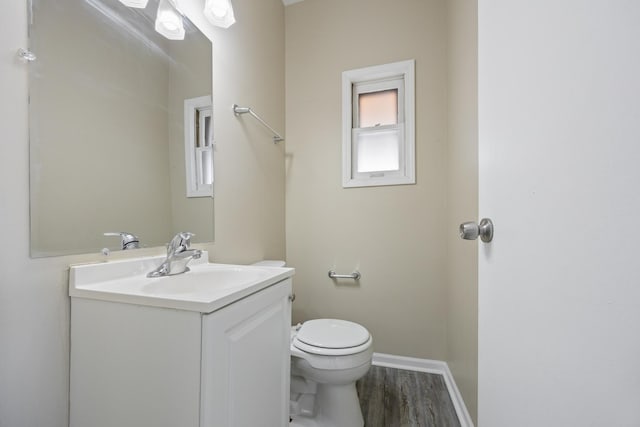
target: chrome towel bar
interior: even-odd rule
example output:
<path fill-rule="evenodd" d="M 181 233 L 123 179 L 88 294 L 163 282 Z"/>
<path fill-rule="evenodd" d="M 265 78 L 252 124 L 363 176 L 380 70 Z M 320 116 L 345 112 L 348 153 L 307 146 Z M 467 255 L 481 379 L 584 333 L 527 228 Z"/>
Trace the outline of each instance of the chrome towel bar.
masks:
<path fill-rule="evenodd" d="M 358 280 L 361 278 L 361 274 L 357 270 L 350 274 L 337 274 L 335 271 L 331 270 L 328 272 L 328 276 L 333 279 L 349 279 Z"/>
<path fill-rule="evenodd" d="M 241 107 L 234 103 L 233 108 L 233 113 L 237 116 L 248 113 L 251 115 L 274 134 L 273 138 L 273 142 L 276 143 L 284 141 L 284 138 L 279 134 L 261 118 L 249 107 Z"/>

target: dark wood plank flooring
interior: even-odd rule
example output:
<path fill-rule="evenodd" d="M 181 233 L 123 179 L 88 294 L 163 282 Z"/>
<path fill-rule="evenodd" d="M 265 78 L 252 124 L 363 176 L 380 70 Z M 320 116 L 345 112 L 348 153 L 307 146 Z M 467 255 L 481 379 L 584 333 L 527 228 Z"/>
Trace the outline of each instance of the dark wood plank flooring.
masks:
<path fill-rule="evenodd" d="M 357 390 L 366 427 L 461 427 L 443 378 L 441 375 L 382 367 L 372 366 L 367 375 L 357 382 Z"/>

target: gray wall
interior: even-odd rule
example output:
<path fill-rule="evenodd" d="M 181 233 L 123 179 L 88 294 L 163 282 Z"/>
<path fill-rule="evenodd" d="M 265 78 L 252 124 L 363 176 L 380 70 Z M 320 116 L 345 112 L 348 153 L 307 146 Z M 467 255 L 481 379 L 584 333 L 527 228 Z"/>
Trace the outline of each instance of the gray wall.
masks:
<path fill-rule="evenodd" d="M 477 395 L 477 244 L 460 240 L 456 232 L 459 222 L 477 219 L 477 22 L 476 2 L 471 0 L 393 2 L 388 0 L 309 0 L 286 7 L 287 105 L 287 262 L 296 268 L 294 318 L 295 322 L 317 317 L 334 317 L 354 320 L 368 327 L 374 335 L 374 351 L 448 361 L 472 417 L 475 419 Z M 416 127 L 417 185 L 345 189 L 341 188 L 341 73 L 346 70 L 412 58 L 416 58 Z M 359 286 L 338 286 L 325 275 L 332 268 L 346 273 L 357 267 L 363 275 Z"/>
<path fill-rule="evenodd" d="M 477 0 L 448 0 L 448 130 L 447 229 L 447 288 L 448 294 L 447 331 L 448 362 L 472 419 L 477 420 L 478 346 L 478 243 L 460 240 L 457 231 L 458 225 L 464 221 L 478 221 L 478 170 L 477 45 Z"/>
<path fill-rule="evenodd" d="M 250 116 L 234 117 L 232 105 L 250 106 L 273 127 L 281 132 L 284 128 L 284 11 L 281 0 L 234 0 L 233 5 L 237 22 L 227 30 L 216 29 L 213 46 L 214 50 L 214 116 L 216 143 L 214 158 L 215 170 L 215 207 L 216 261 L 248 263 L 266 258 L 283 259 L 285 255 L 284 171 L 285 167 L 284 144 L 274 145 L 269 131 Z"/>
<path fill-rule="evenodd" d="M 297 270 L 294 285 L 297 296 L 293 314 L 295 322 L 317 317 L 333 317 L 347 319 L 363 324 L 373 334 L 375 351 L 444 361 L 447 355 L 446 222 L 447 86 L 446 1 L 440 0 L 395 2 L 387 0 L 307 0 L 286 8 L 287 203 L 287 262 Z M 343 189 L 341 183 L 342 160 L 341 117 L 341 73 L 346 70 L 398 61 L 415 58 L 416 86 L 416 156 L 417 184 L 411 185 Z M 338 285 L 326 276 L 329 268 L 344 273 L 357 269 L 363 274 L 359 284 Z"/>

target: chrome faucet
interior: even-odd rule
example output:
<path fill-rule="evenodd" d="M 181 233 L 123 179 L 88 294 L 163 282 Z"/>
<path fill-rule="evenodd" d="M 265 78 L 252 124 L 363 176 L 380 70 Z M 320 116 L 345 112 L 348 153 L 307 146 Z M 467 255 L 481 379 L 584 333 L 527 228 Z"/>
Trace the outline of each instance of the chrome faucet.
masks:
<path fill-rule="evenodd" d="M 120 237 L 121 241 L 121 250 L 127 250 L 140 248 L 140 242 L 138 236 L 128 232 L 107 232 L 102 235 L 107 236 L 115 236 Z"/>
<path fill-rule="evenodd" d="M 190 249 L 190 241 L 194 234 L 189 232 L 181 232 L 176 234 L 167 246 L 167 257 L 156 269 L 147 274 L 147 277 L 153 278 L 179 274 L 189 271 L 187 265 L 191 260 L 200 258 L 202 254 L 201 250 L 195 249 Z"/>

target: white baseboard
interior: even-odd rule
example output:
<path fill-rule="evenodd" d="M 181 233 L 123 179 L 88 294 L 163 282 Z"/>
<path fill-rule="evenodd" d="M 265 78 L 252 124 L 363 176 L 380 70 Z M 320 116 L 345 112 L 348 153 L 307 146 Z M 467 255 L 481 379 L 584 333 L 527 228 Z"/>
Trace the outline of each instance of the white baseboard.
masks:
<path fill-rule="evenodd" d="M 446 385 L 460 423 L 462 427 L 475 427 L 455 382 L 452 374 L 446 362 L 442 361 L 416 358 L 379 353 L 373 353 L 372 365 L 408 370 L 438 374 L 442 375 Z"/>

